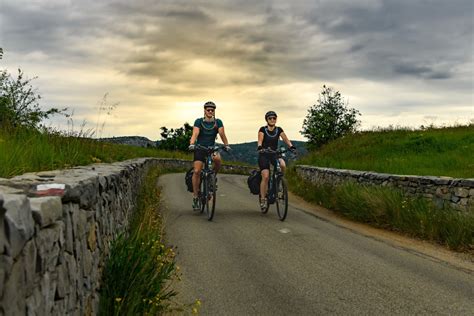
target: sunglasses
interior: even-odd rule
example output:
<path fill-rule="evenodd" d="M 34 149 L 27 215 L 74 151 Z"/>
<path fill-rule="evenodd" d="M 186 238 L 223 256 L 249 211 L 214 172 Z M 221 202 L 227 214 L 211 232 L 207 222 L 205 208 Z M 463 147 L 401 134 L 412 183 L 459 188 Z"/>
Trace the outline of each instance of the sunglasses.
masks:
<path fill-rule="evenodd" d="M 278 118 L 274 117 L 268 117 L 267 121 L 268 120 L 275 120 Z"/>
<path fill-rule="evenodd" d="M 216 110 L 212 108 L 207 108 L 209 109 L 204 109 L 208 112 L 213 112 Z"/>

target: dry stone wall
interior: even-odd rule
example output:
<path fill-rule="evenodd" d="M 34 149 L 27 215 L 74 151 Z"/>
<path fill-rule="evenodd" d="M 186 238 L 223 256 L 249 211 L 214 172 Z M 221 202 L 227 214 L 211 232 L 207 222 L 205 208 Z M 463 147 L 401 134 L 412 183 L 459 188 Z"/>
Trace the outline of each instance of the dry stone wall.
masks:
<path fill-rule="evenodd" d="M 448 205 L 458 209 L 467 211 L 474 209 L 474 179 L 458 179 L 447 177 L 419 176 L 405 175 L 398 175 L 359 171 L 299 165 L 296 169 L 298 175 L 314 184 L 322 184 L 337 185 L 348 182 L 354 182 L 365 185 L 373 185 L 393 187 L 397 188 L 409 195 L 425 197 L 433 201 L 439 208 Z"/>
<path fill-rule="evenodd" d="M 190 161 L 169 159 L 142 158 L 110 164 L 99 164 L 69 169 L 25 174 L 9 179 L 0 179 L 0 315 L 93 315 L 97 313 L 101 272 L 108 254 L 110 242 L 119 234 L 124 232 L 137 202 L 137 196 L 145 175 L 151 167 L 156 166 L 172 169 L 186 169 L 192 165 Z M 250 168 L 237 166 L 223 166 L 224 171 L 236 173 L 247 173 Z"/>

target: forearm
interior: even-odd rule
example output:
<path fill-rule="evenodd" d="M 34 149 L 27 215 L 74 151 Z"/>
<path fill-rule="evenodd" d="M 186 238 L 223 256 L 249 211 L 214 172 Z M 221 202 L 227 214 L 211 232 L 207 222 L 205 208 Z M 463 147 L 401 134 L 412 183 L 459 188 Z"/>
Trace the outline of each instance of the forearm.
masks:
<path fill-rule="evenodd" d="M 221 135 L 220 135 L 221 137 L 221 139 L 226 147 L 227 146 L 229 145 L 228 140 L 225 134 Z"/>

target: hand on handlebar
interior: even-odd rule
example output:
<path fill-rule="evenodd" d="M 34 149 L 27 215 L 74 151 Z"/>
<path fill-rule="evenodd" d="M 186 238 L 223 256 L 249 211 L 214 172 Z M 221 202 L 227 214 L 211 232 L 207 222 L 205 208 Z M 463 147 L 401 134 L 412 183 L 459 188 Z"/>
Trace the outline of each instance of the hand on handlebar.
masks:
<path fill-rule="evenodd" d="M 195 146 L 196 145 L 192 144 L 188 146 L 188 150 L 190 151 L 194 151 L 195 150 Z"/>

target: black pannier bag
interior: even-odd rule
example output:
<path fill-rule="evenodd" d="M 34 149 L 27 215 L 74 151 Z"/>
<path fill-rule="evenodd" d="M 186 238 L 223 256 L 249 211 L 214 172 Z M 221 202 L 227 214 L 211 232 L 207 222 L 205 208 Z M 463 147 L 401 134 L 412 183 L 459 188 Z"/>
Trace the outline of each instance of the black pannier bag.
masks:
<path fill-rule="evenodd" d="M 253 170 L 249 176 L 247 180 L 247 183 L 251 193 L 255 195 L 257 195 L 260 193 L 261 173 L 257 170 Z"/>
<path fill-rule="evenodd" d="M 192 177 L 193 176 L 194 168 L 192 168 L 188 170 L 185 175 L 185 182 L 187 189 L 189 192 L 193 192 Z"/>

